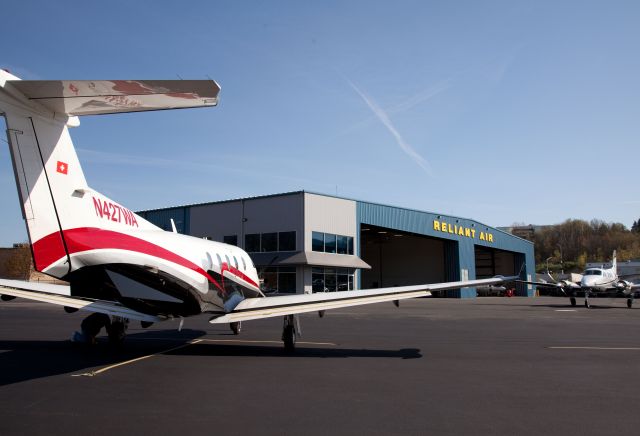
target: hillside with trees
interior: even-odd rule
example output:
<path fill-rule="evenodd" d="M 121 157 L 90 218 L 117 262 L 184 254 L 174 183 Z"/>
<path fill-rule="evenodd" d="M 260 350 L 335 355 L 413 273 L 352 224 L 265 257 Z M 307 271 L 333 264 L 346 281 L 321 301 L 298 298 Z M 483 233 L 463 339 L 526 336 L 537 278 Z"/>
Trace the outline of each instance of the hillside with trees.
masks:
<path fill-rule="evenodd" d="M 587 262 L 605 262 L 610 260 L 613 250 L 617 250 L 618 260 L 640 259 L 640 219 L 634 222 L 631 230 L 619 223 L 608 223 L 598 220 L 587 221 L 574 219 L 570 219 L 560 224 L 545 227 L 534 233 L 533 240 L 535 244 L 536 270 L 541 272 L 546 270 L 546 261 L 549 257 L 549 267 L 552 271 L 581 272 Z"/>

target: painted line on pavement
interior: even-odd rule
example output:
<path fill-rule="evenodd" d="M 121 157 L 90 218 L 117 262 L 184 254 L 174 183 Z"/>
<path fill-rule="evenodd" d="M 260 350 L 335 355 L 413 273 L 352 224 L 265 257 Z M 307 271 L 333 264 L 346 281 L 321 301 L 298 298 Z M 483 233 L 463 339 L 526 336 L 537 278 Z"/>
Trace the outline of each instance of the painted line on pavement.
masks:
<path fill-rule="evenodd" d="M 125 361 L 115 364 L 104 367 L 98 370 L 92 371 L 86 373 L 76 374 L 70 375 L 73 377 L 93 377 L 115 368 L 130 364 L 153 357 L 162 354 L 184 348 L 191 345 L 196 344 L 203 341 L 200 339 L 196 339 L 182 345 L 158 352 L 148 355 Z"/>

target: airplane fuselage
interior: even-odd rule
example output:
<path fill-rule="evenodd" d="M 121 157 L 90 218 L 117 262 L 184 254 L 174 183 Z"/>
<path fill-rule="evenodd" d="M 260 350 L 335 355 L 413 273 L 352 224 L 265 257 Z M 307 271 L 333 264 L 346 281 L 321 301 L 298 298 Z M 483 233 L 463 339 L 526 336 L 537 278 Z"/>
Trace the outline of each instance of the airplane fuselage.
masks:
<path fill-rule="evenodd" d="M 619 280 L 616 271 L 612 268 L 608 269 L 602 268 L 589 268 L 584 271 L 580 284 L 580 287 L 584 290 L 588 290 L 596 292 L 601 292 L 610 291 L 615 288 Z"/>
<path fill-rule="evenodd" d="M 60 276 L 71 283 L 71 295 L 94 298 L 110 296 L 126 306 L 144 313 L 162 314 L 169 317 L 194 315 L 205 311 L 223 313 L 231 311 L 237 303 L 246 298 L 262 296 L 256 269 L 247 253 L 238 247 L 186 235 L 158 230 L 117 231 L 94 228 L 76 228 L 63 231 L 71 271 Z M 59 260 L 44 270 L 64 272 L 68 258 L 62 254 Z"/>

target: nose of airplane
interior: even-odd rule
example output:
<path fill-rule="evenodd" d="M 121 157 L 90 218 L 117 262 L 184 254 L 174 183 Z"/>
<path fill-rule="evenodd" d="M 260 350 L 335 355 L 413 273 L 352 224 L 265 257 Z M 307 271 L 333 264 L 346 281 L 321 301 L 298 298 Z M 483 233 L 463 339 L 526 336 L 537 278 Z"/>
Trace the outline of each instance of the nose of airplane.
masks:
<path fill-rule="evenodd" d="M 585 287 L 587 288 L 591 287 L 595 284 L 596 278 L 597 277 L 591 276 L 584 276 L 581 281 L 581 287 Z"/>

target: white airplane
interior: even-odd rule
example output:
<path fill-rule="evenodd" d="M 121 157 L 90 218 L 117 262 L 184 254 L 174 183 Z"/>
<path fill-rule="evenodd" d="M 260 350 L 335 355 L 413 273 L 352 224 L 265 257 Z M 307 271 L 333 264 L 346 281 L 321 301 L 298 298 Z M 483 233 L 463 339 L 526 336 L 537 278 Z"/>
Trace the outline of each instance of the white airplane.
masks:
<path fill-rule="evenodd" d="M 36 270 L 68 282 L 69 286 L 0 279 L 0 292 L 4 301 L 19 297 L 60 305 L 68 312 L 83 310 L 103 315 L 89 315 L 76 338 L 92 342 L 102 326 L 108 327 L 109 338 L 117 342 L 124 337 L 129 320 L 139 320 L 144 328 L 156 322 L 207 313 L 211 323 L 230 323 L 237 334 L 238 322 L 283 315 L 284 323 L 282 338 L 287 349 L 294 349 L 297 332 L 296 314 L 364 304 L 427 296 L 433 291 L 465 287 L 497 285 L 517 278 L 498 276 L 494 278 L 443 283 L 327 293 L 266 297 L 260 289 L 258 273 L 248 254 L 238 247 L 180 234 L 162 230 L 120 204 L 89 188 L 67 129 L 80 125 L 78 116 L 170 109 L 216 106 L 220 88 L 214 80 L 23 81 L 6 71 L 0 71 L 0 113 L 5 119 L 15 177 Z"/>
<path fill-rule="evenodd" d="M 588 268 L 583 272 L 583 276 L 579 284 L 568 280 L 557 281 L 552 283 L 548 282 L 530 282 L 517 280 L 517 282 L 532 284 L 542 287 L 546 287 L 558 289 L 565 295 L 570 297 L 570 302 L 572 306 L 576 306 L 576 293 L 580 291 L 584 292 L 584 304 L 586 308 L 591 308 L 589 297 L 591 293 L 610 294 L 614 294 L 622 293 L 627 299 L 627 308 L 633 307 L 634 291 L 640 288 L 640 284 L 635 284 L 619 277 L 617 273 L 617 265 L 616 252 L 614 249 L 613 253 L 611 267 L 606 269 L 603 264 L 601 268 L 594 267 Z"/>

